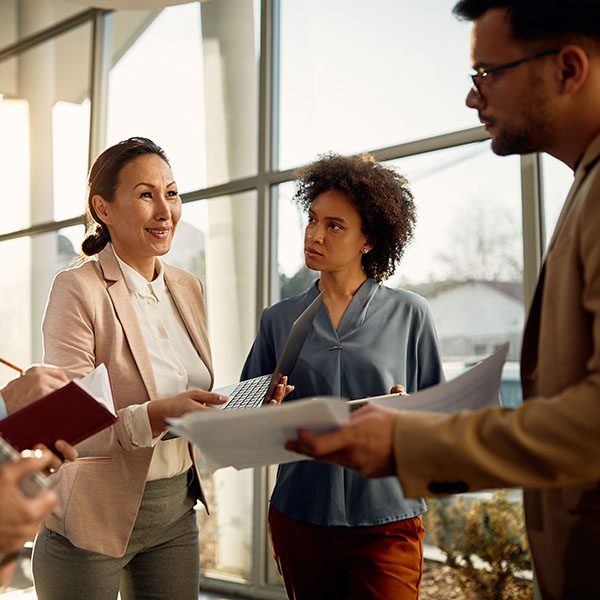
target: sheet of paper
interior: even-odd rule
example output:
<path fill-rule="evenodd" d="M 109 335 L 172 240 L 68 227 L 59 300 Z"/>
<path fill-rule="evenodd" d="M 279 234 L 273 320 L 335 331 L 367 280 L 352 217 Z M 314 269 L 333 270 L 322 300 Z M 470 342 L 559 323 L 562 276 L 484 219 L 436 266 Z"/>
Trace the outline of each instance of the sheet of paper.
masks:
<path fill-rule="evenodd" d="M 284 463 L 299 460 L 307 460 L 306 456 L 285 450 L 284 445 L 286 441 L 297 438 L 297 428 L 302 427 L 316 434 L 333 430 L 349 422 L 349 408 L 345 399 L 334 397 L 317 397 L 287 402 L 279 406 L 264 406 L 252 409 L 205 411 L 189 413 L 180 419 L 168 419 L 172 429 L 180 435 L 187 438 L 200 448 L 211 472 L 223 467 L 230 466 L 240 469 L 278 463 Z"/>
<path fill-rule="evenodd" d="M 448 382 L 434 386 L 412 394 L 403 396 L 395 395 L 376 397 L 368 399 L 370 404 L 375 404 L 401 410 L 416 410 L 449 413 L 464 409 L 473 410 L 487 406 L 499 406 L 499 393 L 502 370 L 508 349 L 508 343 L 501 346 L 496 352 L 466 372 Z"/>
<path fill-rule="evenodd" d="M 113 398 L 107 369 L 103 362 L 94 369 L 94 370 L 84 377 L 73 381 L 78 385 L 116 416 L 117 413 Z"/>

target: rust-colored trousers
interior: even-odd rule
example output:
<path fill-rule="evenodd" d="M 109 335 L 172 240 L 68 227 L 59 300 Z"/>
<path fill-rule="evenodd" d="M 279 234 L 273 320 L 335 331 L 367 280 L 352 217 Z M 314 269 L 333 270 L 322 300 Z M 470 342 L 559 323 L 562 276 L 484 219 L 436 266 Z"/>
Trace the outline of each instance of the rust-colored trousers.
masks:
<path fill-rule="evenodd" d="M 276 562 L 290 600 L 414 600 L 418 598 L 422 572 L 423 557 L 422 544 L 425 532 L 420 516 L 379 526 L 357 527 L 319 526 L 290 518 L 282 514 L 271 505 L 269 511 L 269 529 Z"/>

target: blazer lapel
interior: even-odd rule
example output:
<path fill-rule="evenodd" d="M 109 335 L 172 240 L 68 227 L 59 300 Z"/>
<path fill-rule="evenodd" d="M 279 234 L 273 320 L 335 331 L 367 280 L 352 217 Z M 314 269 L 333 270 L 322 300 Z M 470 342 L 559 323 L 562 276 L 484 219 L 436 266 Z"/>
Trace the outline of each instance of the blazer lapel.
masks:
<path fill-rule="evenodd" d="M 169 266 L 163 263 L 165 281 L 170 291 L 176 306 L 193 343 L 210 374 L 211 381 L 210 390 L 214 382 L 214 375 L 205 318 L 201 313 L 197 304 L 197 299 L 193 298 L 185 284 L 181 282 L 176 273 Z"/>
<path fill-rule="evenodd" d="M 561 230 L 573 204 L 578 190 L 585 177 L 585 170 L 581 169 L 577 173 L 574 181 L 570 189 L 567 197 L 564 203 L 560 213 L 549 244 L 547 252 L 554 246 Z"/>
<path fill-rule="evenodd" d="M 108 246 L 97 255 L 107 284 L 107 290 L 110 296 L 118 318 L 124 331 L 132 354 L 148 393 L 149 398 L 153 400 L 157 398 L 157 390 L 153 370 L 142 331 L 139 325 L 135 310 L 131 302 L 128 289 L 117 261 L 111 248 Z"/>

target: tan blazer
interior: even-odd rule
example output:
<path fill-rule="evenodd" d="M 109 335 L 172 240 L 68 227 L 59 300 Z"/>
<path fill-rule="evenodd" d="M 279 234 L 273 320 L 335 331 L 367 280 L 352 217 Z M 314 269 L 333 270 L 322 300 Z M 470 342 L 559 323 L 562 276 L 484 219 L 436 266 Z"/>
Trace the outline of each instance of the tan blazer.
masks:
<path fill-rule="evenodd" d="M 83 376 L 103 362 L 108 369 L 119 414 L 127 405 L 143 403 L 157 398 L 156 386 L 149 356 L 122 272 L 111 249 L 106 248 L 99 253 L 98 258 L 59 273 L 53 282 L 43 322 L 44 361 L 62 367 L 70 378 Z M 66 537 L 77 547 L 116 557 L 123 556 L 135 521 L 142 496 L 153 449 L 133 447 L 121 418 L 115 425 L 93 436 L 77 446 L 80 457 L 75 463 L 66 463 L 53 477 L 60 500 L 59 507 L 46 523 L 47 527 Z M 213 375 L 210 349 L 207 335 L 203 287 L 197 277 L 164 264 L 164 278 L 192 341 L 210 373 L 212 387 Z M 202 491 L 198 484 L 197 496 L 207 507 Z"/>
<path fill-rule="evenodd" d="M 460 413 L 450 417 L 419 413 L 398 419 L 395 434 L 395 453 L 397 472 L 407 497 L 415 497 L 510 486 L 547 489 L 525 492 L 526 519 L 535 566 L 544 598 L 581 598 L 598 597 L 596 566 L 600 551 L 600 347 L 600 139 L 599 135 L 587 149 L 575 172 L 575 180 L 560 218 L 543 267 L 525 331 L 522 352 L 522 383 L 526 402 L 517 410 L 487 409 L 474 413 Z"/>

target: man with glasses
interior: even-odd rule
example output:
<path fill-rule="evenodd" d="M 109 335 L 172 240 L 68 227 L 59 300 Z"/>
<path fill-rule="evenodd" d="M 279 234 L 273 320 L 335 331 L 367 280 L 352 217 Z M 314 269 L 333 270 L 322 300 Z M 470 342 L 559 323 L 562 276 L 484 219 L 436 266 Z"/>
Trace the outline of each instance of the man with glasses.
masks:
<path fill-rule="evenodd" d="M 600 282 L 600 2 L 593 0 L 460 0 L 453 10 L 460 17 L 473 21 L 472 40 L 473 85 L 465 103 L 476 111 L 492 139 L 492 150 L 499 155 L 547 152 L 574 169 L 575 178 L 552 237 L 528 318 L 523 341 L 521 368 L 524 405 L 515 410 L 496 408 L 452 414 L 406 413 L 368 406 L 355 412 L 349 426 L 319 437 L 300 430 L 298 441 L 288 443 L 288 448 L 353 468 L 371 477 L 397 473 L 407 497 L 427 496 L 500 487 L 525 487 L 525 512 L 532 555 L 543 599 L 599 597 L 596 566 L 600 550 Z"/>

